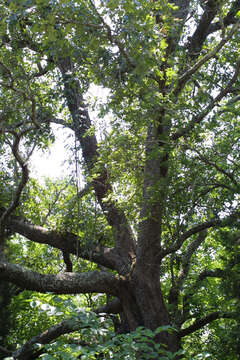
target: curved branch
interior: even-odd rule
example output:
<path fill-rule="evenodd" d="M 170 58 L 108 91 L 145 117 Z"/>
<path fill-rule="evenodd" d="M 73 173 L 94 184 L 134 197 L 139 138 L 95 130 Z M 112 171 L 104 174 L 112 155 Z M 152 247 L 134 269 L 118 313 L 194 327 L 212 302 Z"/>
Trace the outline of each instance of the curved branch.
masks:
<path fill-rule="evenodd" d="M 173 245 L 161 251 L 161 258 L 180 249 L 185 240 L 189 239 L 192 235 L 199 233 L 207 229 L 212 228 L 222 227 L 233 224 L 233 222 L 239 222 L 240 216 L 240 212 L 236 212 L 224 218 L 220 219 L 216 219 L 199 224 L 195 226 L 183 233 Z"/>
<path fill-rule="evenodd" d="M 92 248 L 88 251 L 85 246 L 81 246 L 81 239 L 76 235 L 72 233 L 66 232 L 61 233 L 55 230 L 49 230 L 43 227 L 31 224 L 20 218 L 15 216 L 11 216 L 6 223 L 7 227 L 11 232 L 16 233 L 22 235 L 31 241 L 43 244 L 47 244 L 61 250 L 78 256 L 86 260 L 94 261 L 98 264 L 106 267 L 112 269 L 118 269 L 122 263 L 121 259 L 114 249 L 110 248 L 104 247 L 97 245 Z M 6 210 L 2 207 L 0 210 L 0 214 Z"/>
<path fill-rule="evenodd" d="M 58 66 L 61 72 L 63 79 L 65 91 L 65 95 L 72 118 L 74 131 L 82 149 L 83 157 L 90 173 L 93 169 L 99 156 L 96 137 L 95 135 L 88 134 L 92 124 L 82 93 L 80 84 L 74 75 L 74 67 L 70 58 L 66 57 L 58 60 Z M 104 200 L 108 194 L 112 192 L 112 187 L 108 180 L 109 176 L 106 168 L 102 167 L 97 178 L 94 179 L 92 183 L 95 191 L 96 197 L 106 217 L 108 222 L 115 230 L 116 235 L 115 240 L 116 248 L 121 255 L 125 256 L 129 254 L 134 254 L 136 245 L 133 234 L 123 211 L 119 209 L 116 203 L 110 200 Z"/>
<path fill-rule="evenodd" d="M 237 314 L 235 313 L 226 313 L 218 311 L 216 312 L 214 312 L 201 319 L 197 320 L 190 326 L 185 329 L 181 330 L 178 334 L 180 338 L 189 335 L 205 326 L 206 325 L 214 321 L 214 320 L 226 318 L 227 319 L 236 319 Z"/>
<path fill-rule="evenodd" d="M 5 227 L 7 220 L 9 217 L 15 210 L 19 205 L 22 192 L 28 181 L 29 177 L 29 172 L 28 168 L 27 163 L 22 157 L 19 152 L 19 148 L 21 137 L 15 132 L 16 131 L 12 132 L 15 138 L 12 147 L 12 152 L 17 162 L 20 166 L 22 170 L 21 179 L 13 196 L 13 198 L 12 202 L 6 210 L 0 214 L 0 248 L 1 255 L 3 255 L 3 251 L 5 239 L 4 233 L 5 231 Z"/>
<path fill-rule="evenodd" d="M 36 344 L 48 344 L 62 335 L 77 331 L 81 328 L 88 327 L 89 325 L 82 326 L 81 315 L 61 322 L 49 328 L 40 334 L 34 337 L 29 341 L 24 344 L 21 348 L 12 353 L 13 358 L 19 360 L 30 360 L 36 351 Z"/>
<path fill-rule="evenodd" d="M 90 293 L 108 293 L 117 296 L 120 282 L 115 276 L 105 271 L 95 271 L 83 273 L 62 273 L 55 275 L 41 274 L 24 268 L 19 265 L 11 264 L 0 260 L 0 278 L 5 281 L 8 281 L 24 289 L 46 293 L 47 292 L 53 292 L 57 294 L 67 294 Z"/>

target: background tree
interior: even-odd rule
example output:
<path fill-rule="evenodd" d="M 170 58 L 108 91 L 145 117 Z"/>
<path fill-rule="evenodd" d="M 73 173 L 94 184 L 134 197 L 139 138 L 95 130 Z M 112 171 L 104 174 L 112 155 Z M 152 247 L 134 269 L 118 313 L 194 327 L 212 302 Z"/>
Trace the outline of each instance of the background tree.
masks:
<path fill-rule="evenodd" d="M 0 278 L 25 290 L 56 294 L 106 294 L 100 301 L 90 301 L 89 305 L 97 313 L 111 314 L 116 333 L 134 333 L 137 339 L 146 339 L 146 350 L 154 342 L 150 356 L 157 358 L 168 351 L 175 353 L 184 347 L 191 358 L 199 351 L 192 334 L 198 331 L 205 347 L 220 359 L 223 353 L 216 354 L 216 346 L 224 337 L 225 345 L 234 356 L 238 350 L 231 339 L 223 334 L 223 328 L 233 335 L 239 325 L 239 294 L 235 290 L 239 280 L 238 258 L 239 246 L 239 109 L 240 69 L 239 46 L 239 1 L 200 1 L 178 0 L 174 2 L 160 1 L 78 1 L 12 0 L 1 3 L 0 48 L 0 135 L 2 162 L 1 178 L 0 247 L 1 245 Z M 78 181 L 70 177 L 61 183 L 46 182 L 45 188 L 30 178 L 28 161 L 36 148 L 46 149 L 54 138 L 51 124 L 59 124 L 75 135 L 75 157 L 80 147 L 83 161 L 76 162 L 76 176 L 84 176 L 87 186 L 80 190 Z M 18 342 L 23 346 L 11 354 L 18 359 L 33 359 L 48 351 L 45 345 L 57 339 L 62 335 L 77 331 L 85 340 L 78 342 L 78 356 L 83 356 L 90 349 L 86 330 L 98 321 L 93 313 L 90 319 L 84 314 L 65 320 L 23 343 L 25 338 Z M 94 84 L 109 90 L 107 100 L 89 98 L 89 89 Z M 23 251 L 7 260 L 5 235 L 10 232 L 13 244 Z M 103 349 L 94 352 L 110 358 L 127 336 L 116 339 L 114 350 L 106 341 Z M 131 337 L 133 356 L 139 357 L 139 341 Z M 93 342 L 100 345 L 105 339 L 98 334 Z M 62 315 L 74 315 L 75 306 L 71 312 L 62 311 Z M 206 338 L 215 340 L 208 347 Z"/>

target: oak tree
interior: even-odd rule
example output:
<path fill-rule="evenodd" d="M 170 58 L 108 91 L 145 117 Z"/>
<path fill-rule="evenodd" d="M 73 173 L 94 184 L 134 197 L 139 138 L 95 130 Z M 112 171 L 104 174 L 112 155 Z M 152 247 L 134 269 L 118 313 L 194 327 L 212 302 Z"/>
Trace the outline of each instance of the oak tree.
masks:
<path fill-rule="evenodd" d="M 233 290 L 239 280 L 239 204 L 240 149 L 239 145 L 240 63 L 239 50 L 240 0 L 177 0 L 173 1 L 119 0 L 52 0 L 3 0 L 0 6 L 0 139 L 1 145 L 0 280 L 15 284 L 18 288 L 41 293 L 64 294 L 105 294 L 106 304 L 100 308 L 92 304 L 95 313 L 115 314 L 115 333 L 131 334 L 141 326 L 155 332 L 154 344 L 163 344 L 157 358 L 167 350 L 174 353 L 185 347 L 191 347 L 195 332 L 201 330 L 202 337 L 217 333 L 219 324 L 232 329 L 239 324 L 237 308 L 240 295 Z M 34 151 L 39 148 L 47 149 L 54 138 L 53 123 L 69 130 L 75 136 L 75 155 L 81 148 L 81 156 L 77 163 L 76 175 L 85 179 L 84 188 L 72 179 L 69 165 L 69 176 L 62 188 L 68 189 L 65 199 L 50 182 L 44 187 L 30 176 L 29 162 Z M 79 320 L 63 320 L 27 342 L 17 350 L 10 352 L 15 359 L 32 359 L 44 352 L 44 345 L 56 340 L 60 335 L 80 330 Z M 37 259 L 31 262 L 31 250 L 28 257 L 9 255 L 17 241 L 26 253 L 26 244 L 38 243 L 44 254 L 58 254 L 66 267 L 61 271 L 55 258 L 57 271 L 47 264 L 43 269 Z M 42 345 L 40 352 L 33 345 L 37 343 Z M 90 90 L 97 95 L 90 96 Z M 169 325 L 174 331 L 167 331 Z"/>

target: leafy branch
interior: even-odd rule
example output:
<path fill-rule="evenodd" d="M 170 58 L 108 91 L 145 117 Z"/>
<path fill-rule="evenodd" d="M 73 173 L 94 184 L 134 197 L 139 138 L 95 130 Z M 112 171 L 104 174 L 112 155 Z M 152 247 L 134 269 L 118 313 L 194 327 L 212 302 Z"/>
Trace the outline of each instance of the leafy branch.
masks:
<path fill-rule="evenodd" d="M 28 181 L 29 177 L 29 172 L 27 164 L 27 160 L 23 158 L 19 151 L 19 147 L 21 138 L 21 135 L 19 135 L 15 132 L 11 132 L 14 136 L 14 140 L 13 144 L 11 148 L 14 156 L 17 162 L 20 166 L 22 171 L 22 174 L 21 179 L 13 196 L 12 202 L 11 203 L 8 208 L 3 211 L 0 217 L 0 240 L 3 244 L 4 242 L 4 233 L 6 222 L 9 217 L 15 210 L 19 205 L 20 203 L 20 199 L 22 192 Z"/>
<path fill-rule="evenodd" d="M 232 183 L 237 187 L 238 187 L 238 183 L 235 179 L 233 175 L 224 169 L 217 165 L 217 163 L 210 160 L 205 156 L 202 155 L 197 149 L 193 149 L 190 147 L 188 147 L 190 150 L 196 153 L 197 153 L 199 159 L 207 165 L 209 165 L 213 167 L 219 172 L 226 176 L 228 178 L 229 178 Z"/>
<path fill-rule="evenodd" d="M 236 33 L 240 26 L 240 21 L 235 24 L 229 32 L 229 34 L 220 41 L 216 47 L 204 56 L 197 61 L 192 67 L 183 74 L 179 76 L 178 82 L 176 87 L 173 91 L 174 95 L 177 96 L 181 91 L 187 82 L 187 81 L 191 79 L 192 75 L 196 73 L 205 63 L 216 55 L 222 49 L 225 44 L 227 44 L 232 37 L 234 33 Z"/>
<path fill-rule="evenodd" d="M 202 328 L 208 324 L 218 319 L 231 319 L 235 320 L 238 315 L 239 314 L 237 314 L 233 312 L 225 312 L 217 311 L 208 315 L 201 319 L 196 320 L 192 325 L 184 329 L 180 330 L 179 334 L 178 334 L 181 338 L 185 336 L 189 335 L 198 330 Z"/>
<path fill-rule="evenodd" d="M 196 225 L 191 228 L 178 237 L 178 239 L 174 242 L 175 243 L 167 248 L 161 250 L 161 258 L 163 258 L 169 254 L 173 253 L 178 250 L 180 249 L 184 242 L 192 236 L 205 230 L 212 228 L 218 228 L 233 224 L 234 222 L 238 223 L 240 218 L 240 212 L 237 211 L 221 219 L 219 218 Z"/>
<path fill-rule="evenodd" d="M 92 0 L 89 0 L 89 1 L 95 12 L 98 17 L 107 31 L 107 34 L 108 38 L 112 44 L 115 44 L 118 48 L 120 52 L 130 66 L 130 67 L 134 69 L 136 67 L 136 63 L 135 62 L 128 53 L 121 41 L 114 35 L 112 34 L 112 30 L 110 26 L 106 23 L 104 19 L 98 11 Z"/>
<path fill-rule="evenodd" d="M 62 335 L 68 334 L 90 326 L 83 324 L 81 314 L 78 316 L 76 316 L 70 319 L 64 320 L 56 325 L 52 326 L 40 334 L 34 337 L 26 343 L 21 347 L 12 353 L 13 358 L 19 360 L 31 360 L 35 353 L 38 357 L 44 351 L 44 347 L 36 348 L 37 344 L 45 345 L 50 343 L 55 340 Z"/>
<path fill-rule="evenodd" d="M 238 78 L 240 71 L 240 58 L 238 58 L 236 62 L 236 65 L 234 73 L 232 77 L 225 87 L 218 94 L 202 112 L 192 118 L 192 119 L 184 128 L 180 129 L 171 135 L 171 139 L 175 141 L 181 137 L 188 135 L 193 128 L 198 124 L 202 122 L 202 121 L 214 108 L 230 91 L 232 87 L 232 86 L 236 81 Z"/>

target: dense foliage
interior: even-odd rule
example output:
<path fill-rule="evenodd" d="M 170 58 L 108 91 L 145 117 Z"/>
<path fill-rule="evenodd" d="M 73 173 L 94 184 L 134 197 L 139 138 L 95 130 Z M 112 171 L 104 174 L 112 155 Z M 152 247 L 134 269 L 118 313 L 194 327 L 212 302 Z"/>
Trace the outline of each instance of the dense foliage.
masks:
<path fill-rule="evenodd" d="M 0 353 L 0 358 L 21 359 L 191 359 L 238 359 L 240 348 L 240 214 L 239 210 L 240 142 L 240 54 L 240 0 L 154 0 L 2 0 L 0 7 L 0 292 Z M 66 150 L 72 154 L 66 166 L 69 174 L 60 179 L 41 179 L 31 174 L 30 161 L 35 152 L 48 150 L 61 127 L 70 133 Z"/>

